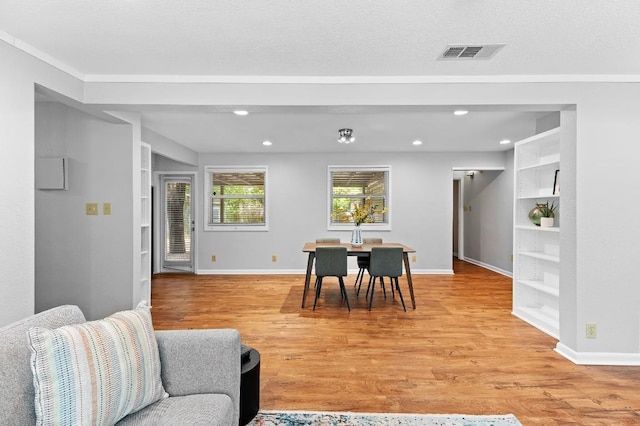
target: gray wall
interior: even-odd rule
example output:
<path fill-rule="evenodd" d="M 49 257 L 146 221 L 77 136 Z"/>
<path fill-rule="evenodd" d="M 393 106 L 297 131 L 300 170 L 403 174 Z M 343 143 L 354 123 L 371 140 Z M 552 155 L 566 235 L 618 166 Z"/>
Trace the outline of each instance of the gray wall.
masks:
<path fill-rule="evenodd" d="M 413 154 L 378 153 L 374 154 L 279 154 L 201 155 L 198 177 L 201 181 L 205 165 L 266 165 L 268 169 L 268 201 L 269 232 L 203 232 L 203 185 L 199 184 L 198 199 L 198 270 L 202 273 L 213 272 L 303 272 L 306 266 L 306 255 L 301 251 L 304 243 L 323 236 L 335 236 L 349 242 L 350 231 L 327 231 L 327 169 L 329 165 L 391 165 L 391 211 L 392 231 L 364 231 L 364 236 L 378 236 L 389 242 L 401 242 L 416 249 L 416 262 L 411 266 L 414 272 L 452 272 L 452 169 L 456 164 L 471 163 L 494 167 L 504 167 L 504 153 L 419 153 Z M 507 244 L 503 256 L 507 257 L 511 252 L 511 244 Z M 278 263 L 271 262 L 272 255 L 278 255 Z M 211 262 L 211 255 L 216 255 L 217 261 Z"/>
<path fill-rule="evenodd" d="M 467 176 L 462 179 L 464 206 L 471 206 L 471 210 L 464 212 L 464 259 L 508 275 L 513 271 L 512 255 L 513 239 L 513 195 L 514 191 L 513 162 L 513 149 L 503 154 L 505 171 L 494 171 L 486 170 L 475 174 L 473 179 Z"/>
<path fill-rule="evenodd" d="M 133 239 L 132 234 L 132 129 L 130 125 L 111 124 L 56 102 L 36 103 L 35 155 L 41 157 L 67 157 L 69 169 L 69 190 L 35 190 L 35 310 L 40 311 L 62 304 L 78 304 L 88 318 L 100 318 L 119 310 L 132 308 Z M 85 215 L 85 203 L 99 203 L 99 216 Z M 111 202 L 112 214 L 108 216 L 103 215 L 102 207 L 105 202 Z"/>

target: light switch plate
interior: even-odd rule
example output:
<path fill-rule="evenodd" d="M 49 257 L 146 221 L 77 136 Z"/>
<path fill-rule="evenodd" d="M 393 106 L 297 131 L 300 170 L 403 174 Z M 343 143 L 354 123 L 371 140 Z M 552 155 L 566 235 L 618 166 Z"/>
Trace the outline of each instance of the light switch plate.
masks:
<path fill-rule="evenodd" d="M 86 206 L 86 215 L 98 215 L 98 204 L 96 203 L 87 203 Z"/>

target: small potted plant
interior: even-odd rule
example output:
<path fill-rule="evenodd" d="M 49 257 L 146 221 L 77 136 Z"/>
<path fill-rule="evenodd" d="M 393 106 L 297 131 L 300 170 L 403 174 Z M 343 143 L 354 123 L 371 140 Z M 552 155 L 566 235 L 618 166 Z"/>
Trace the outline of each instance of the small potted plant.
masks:
<path fill-rule="evenodd" d="M 532 223 L 537 226 L 546 227 L 552 227 L 554 223 L 555 213 L 557 206 L 553 201 L 550 205 L 548 201 L 545 203 L 540 203 L 536 202 L 536 206 L 530 211 L 528 216 Z"/>

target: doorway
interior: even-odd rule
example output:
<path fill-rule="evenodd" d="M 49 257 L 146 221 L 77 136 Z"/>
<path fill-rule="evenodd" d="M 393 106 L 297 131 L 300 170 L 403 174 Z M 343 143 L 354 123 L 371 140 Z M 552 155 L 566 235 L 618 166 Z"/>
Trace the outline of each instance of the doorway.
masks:
<path fill-rule="evenodd" d="M 162 272 L 194 272 L 195 222 L 193 199 L 193 175 L 159 174 L 160 188 L 160 228 L 160 251 L 161 255 L 160 264 Z"/>
<path fill-rule="evenodd" d="M 493 270 L 497 268 L 508 269 L 505 261 L 512 251 L 512 223 L 504 217 L 512 217 L 510 206 L 513 202 L 513 179 L 503 174 L 505 167 L 484 167 L 480 166 L 471 168 L 453 168 L 452 209 L 452 239 L 452 260 L 459 260 L 475 264 Z M 500 214 L 496 214 L 495 206 L 500 206 Z"/>

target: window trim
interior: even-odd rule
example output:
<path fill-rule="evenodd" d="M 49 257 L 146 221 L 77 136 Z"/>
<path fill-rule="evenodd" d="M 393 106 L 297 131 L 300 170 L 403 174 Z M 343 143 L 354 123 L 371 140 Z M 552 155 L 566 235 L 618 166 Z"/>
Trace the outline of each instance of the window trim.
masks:
<path fill-rule="evenodd" d="M 226 166 L 206 165 L 203 170 L 204 176 L 204 192 L 203 196 L 204 202 L 204 216 L 203 221 L 204 231 L 224 232 L 243 231 L 257 231 L 261 232 L 269 230 L 269 219 L 270 215 L 268 209 L 269 204 L 268 199 L 269 190 L 268 185 L 268 166 Z M 211 193 L 211 183 L 210 174 L 218 171 L 241 173 L 248 173 L 259 172 L 264 173 L 264 224 L 244 225 L 222 224 L 209 224 L 208 219 L 210 217 L 211 203 L 209 194 Z"/>
<path fill-rule="evenodd" d="M 332 231 L 339 231 L 352 230 L 355 226 L 353 222 L 345 223 L 332 223 L 331 217 L 332 215 L 332 172 L 338 171 L 387 172 L 386 192 L 388 211 L 385 213 L 388 219 L 387 223 L 364 223 L 360 225 L 363 230 L 392 231 L 391 184 L 391 165 L 363 166 L 329 165 L 327 171 L 327 205 L 326 209 L 327 215 L 327 230 Z"/>

